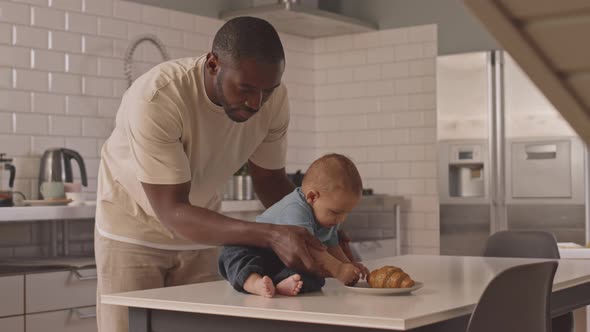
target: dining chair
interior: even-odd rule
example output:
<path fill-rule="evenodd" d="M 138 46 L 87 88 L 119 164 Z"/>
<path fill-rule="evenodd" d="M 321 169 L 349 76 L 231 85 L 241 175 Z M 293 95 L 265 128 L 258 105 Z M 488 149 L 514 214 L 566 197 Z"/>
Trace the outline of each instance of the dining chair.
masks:
<path fill-rule="evenodd" d="M 540 332 L 551 332 L 551 317 L 550 313 L 551 303 L 551 295 L 554 276 L 558 265 L 556 261 L 543 262 L 521 265 L 512 267 L 499 273 L 487 286 L 479 300 L 469 320 L 467 332 L 527 332 L 531 331 Z"/>
<path fill-rule="evenodd" d="M 541 231 L 513 231 L 510 230 L 498 232 L 489 237 L 486 243 L 483 256 L 490 257 L 538 258 L 559 259 L 560 257 L 556 239 L 553 234 Z M 552 332 L 570 332 L 574 330 L 574 322 L 573 313 L 570 312 L 552 319 Z"/>

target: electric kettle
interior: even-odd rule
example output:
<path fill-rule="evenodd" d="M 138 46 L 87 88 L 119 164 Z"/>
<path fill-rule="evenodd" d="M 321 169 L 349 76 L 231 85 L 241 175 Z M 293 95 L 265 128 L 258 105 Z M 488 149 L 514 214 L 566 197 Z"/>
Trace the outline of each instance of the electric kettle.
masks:
<path fill-rule="evenodd" d="M 14 165 L 12 163 L 12 159 L 6 158 L 4 153 L 0 153 L 0 207 L 6 207 L 13 206 L 13 189 L 16 172 Z"/>
<path fill-rule="evenodd" d="M 88 186 L 86 170 L 83 158 L 79 153 L 73 150 L 64 148 L 53 148 L 45 151 L 41 159 L 39 177 L 39 198 L 43 199 L 40 188 L 43 182 L 73 182 L 72 159 L 76 161 L 79 167 L 82 185 L 86 187 Z"/>

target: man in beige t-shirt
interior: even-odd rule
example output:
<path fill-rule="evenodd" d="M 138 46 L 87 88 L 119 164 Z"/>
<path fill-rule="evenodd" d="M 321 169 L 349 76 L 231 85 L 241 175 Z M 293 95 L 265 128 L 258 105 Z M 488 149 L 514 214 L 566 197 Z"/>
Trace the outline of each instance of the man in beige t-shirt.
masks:
<path fill-rule="evenodd" d="M 273 249 L 288 267 L 319 270 L 308 251 L 309 245 L 321 249 L 321 244 L 303 228 L 249 222 L 233 219 L 219 214 L 220 193 L 225 181 L 248 160 L 256 192 L 267 208 L 295 189 L 285 174 L 286 136 L 289 119 L 287 91 L 281 80 L 285 65 L 284 53 L 279 37 L 271 25 L 260 19 L 241 17 L 227 22 L 216 34 L 211 52 L 202 57 L 173 60 L 159 65 L 137 79 L 123 97 L 117 116 L 114 132 L 103 146 L 99 173 L 95 247 L 98 275 L 98 325 L 101 332 L 127 331 L 127 308 L 100 304 L 100 295 L 119 292 L 199 282 L 217 279 L 215 246 L 228 244 L 265 247 Z"/>

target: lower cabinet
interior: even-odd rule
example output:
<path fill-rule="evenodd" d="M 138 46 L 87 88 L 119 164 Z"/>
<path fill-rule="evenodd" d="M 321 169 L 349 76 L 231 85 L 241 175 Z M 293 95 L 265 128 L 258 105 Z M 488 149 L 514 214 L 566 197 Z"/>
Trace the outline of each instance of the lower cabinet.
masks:
<path fill-rule="evenodd" d="M 48 312 L 33 314 L 27 314 L 25 318 L 26 320 L 26 332 L 97 332 L 96 317 L 96 309 L 93 305 L 89 307 L 84 307 Z"/>
<path fill-rule="evenodd" d="M 0 331 L 5 332 L 25 332 L 25 319 L 23 315 L 19 316 L 16 316 L 0 318 Z"/>

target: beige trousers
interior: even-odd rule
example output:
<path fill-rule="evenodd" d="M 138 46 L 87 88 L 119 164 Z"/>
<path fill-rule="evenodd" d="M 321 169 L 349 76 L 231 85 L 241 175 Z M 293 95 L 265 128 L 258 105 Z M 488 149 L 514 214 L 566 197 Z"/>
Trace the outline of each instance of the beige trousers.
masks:
<path fill-rule="evenodd" d="M 97 323 L 99 332 L 128 332 L 128 311 L 126 307 L 101 304 L 100 299 L 101 294 L 107 294 L 204 282 L 222 279 L 218 274 L 217 263 L 219 248 L 189 251 L 161 250 L 113 240 L 100 236 L 95 230 L 95 252 L 98 278 L 97 293 Z"/>

